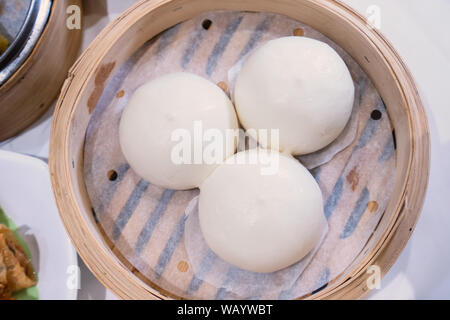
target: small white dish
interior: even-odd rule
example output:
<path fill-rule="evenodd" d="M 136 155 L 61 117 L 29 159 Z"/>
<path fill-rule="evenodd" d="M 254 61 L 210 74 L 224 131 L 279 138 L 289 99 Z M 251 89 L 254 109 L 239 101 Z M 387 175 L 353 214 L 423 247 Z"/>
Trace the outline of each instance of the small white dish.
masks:
<path fill-rule="evenodd" d="M 61 221 L 56 206 L 51 186 L 48 165 L 44 162 L 38 159 L 23 155 L 6 151 L 0 151 L 0 206 L 4 212 L 17 226 L 20 234 L 27 244 L 31 252 L 33 265 L 38 276 L 38 282 L 37 286 L 41 300 L 73 300 L 77 298 L 77 278 L 79 274 L 76 252 L 70 241 Z"/>

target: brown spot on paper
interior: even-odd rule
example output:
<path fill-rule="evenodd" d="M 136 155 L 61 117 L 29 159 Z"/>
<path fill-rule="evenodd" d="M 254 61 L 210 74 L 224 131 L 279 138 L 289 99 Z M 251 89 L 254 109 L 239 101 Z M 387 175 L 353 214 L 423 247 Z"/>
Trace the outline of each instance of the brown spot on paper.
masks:
<path fill-rule="evenodd" d="M 367 209 L 370 210 L 368 211 L 372 213 L 376 211 L 377 211 L 377 210 L 379 206 L 377 202 L 375 201 L 370 201 L 367 206 Z"/>
<path fill-rule="evenodd" d="M 302 28 L 298 28 L 294 30 L 293 33 L 294 36 L 304 36 L 304 30 Z"/>
<path fill-rule="evenodd" d="M 348 183 L 351 184 L 352 191 L 356 191 L 355 190 L 358 185 L 359 181 L 359 176 L 357 172 L 356 173 L 356 169 L 352 169 L 349 174 L 348 174 L 346 178 Z"/>
<path fill-rule="evenodd" d="M 91 114 L 95 108 L 102 94 L 106 82 L 114 68 L 116 63 L 114 62 L 113 62 L 101 65 L 95 76 L 95 87 L 88 100 L 88 106 L 89 114 Z"/>
<path fill-rule="evenodd" d="M 217 84 L 226 94 L 228 91 L 228 86 L 226 82 L 222 81 Z"/>
<path fill-rule="evenodd" d="M 120 99 L 121 98 L 125 95 L 125 94 L 124 90 L 120 90 L 117 94 L 116 97 Z"/>
<path fill-rule="evenodd" d="M 178 271 L 183 273 L 188 271 L 189 267 L 189 264 L 185 261 L 180 261 L 177 266 Z"/>

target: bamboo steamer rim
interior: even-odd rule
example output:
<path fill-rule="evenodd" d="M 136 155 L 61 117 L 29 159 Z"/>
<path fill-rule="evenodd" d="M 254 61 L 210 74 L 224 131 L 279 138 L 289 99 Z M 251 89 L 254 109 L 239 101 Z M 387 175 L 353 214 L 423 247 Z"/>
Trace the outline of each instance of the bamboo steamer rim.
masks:
<path fill-rule="evenodd" d="M 51 6 L 47 21 L 39 37 L 30 53 L 24 61 L 6 81 L 0 85 L 0 98 L 1 102 L 0 109 L 0 143 L 22 132 L 34 123 L 47 111 L 57 98 L 69 68 L 75 62 L 81 43 L 81 30 L 70 30 L 66 28 L 66 8 L 72 4 L 82 8 L 82 0 L 57 0 L 51 2 Z M 42 78 L 46 81 L 44 90 L 36 90 L 36 87 L 42 86 Z M 64 46 L 56 51 L 53 46 Z M 51 65 L 42 62 L 48 60 L 52 61 Z M 24 88 L 28 94 L 23 94 Z"/>
<path fill-rule="evenodd" d="M 362 298 L 368 291 L 366 280 L 369 276 L 366 272 L 371 265 L 379 266 L 383 275 L 389 270 L 405 246 L 419 216 L 425 196 L 429 173 L 429 131 L 424 108 L 419 96 L 417 88 L 408 69 L 393 47 L 380 32 L 367 26 L 365 19 L 349 7 L 338 1 L 322 0 L 236 0 L 226 1 L 194 0 L 141 0 L 105 28 L 77 61 L 70 71 L 58 101 L 52 126 L 50 149 L 50 171 L 54 193 L 62 220 L 78 252 L 88 267 L 104 285 L 121 298 L 128 299 L 167 299 L 166 295 L 146 284 L 132 273 L 99 239 L 95 229 L 85 218 L 77 200 L 71 174 L 70 137 L 70 129 L 75 112 L 89 78 L 95 73 L 105 56 L 116 42 L 129 30 L 134 23 L 153 11 L 172 9 L 172 13 L 186 10 L 189 17 L 204 11 L 221 10 L 264 11 L 285 14 L 277 11 L 277 6 L 301 5 L 315 8 L 323 13 L 334 16 L 352 27 L 357 34 L 364 37 L 370 47 L 388 68 L 396 84 L 396 88 L 401 94 L 401 100 L 406 109 L 407 121 L 409 132 L 405 165 L 401 168 L 404 175 L 398 196 L 391 206 L 393 213 L 372 252 L 368 254 L 356 265 L 352 265 L 340 276 L 319 292 L 301 298 L 313 299 Z"/>

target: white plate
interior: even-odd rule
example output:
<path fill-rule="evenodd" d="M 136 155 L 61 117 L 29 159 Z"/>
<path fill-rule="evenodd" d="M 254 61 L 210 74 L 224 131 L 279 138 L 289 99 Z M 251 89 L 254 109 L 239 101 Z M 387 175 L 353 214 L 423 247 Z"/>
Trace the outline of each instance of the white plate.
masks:
<path fill-rule="evenodd" d="M 38 159 L 6 151 L 0 151 L 0 205 L 7 216 L 11 218 L 17 226 L 21 235 L 26 242 L 31 252 L 33 265 L 38 274 L 38 288 L 40 299 L 44 300 L 53 299 L 64 299 L 71 300 L 77 298 L 77 290 L 72 284 L 77 282 L 72 281 L 71 277 L 78 269 L 76 252 L 71 243 L 61 222 L 52 191 L 50 181 L 48 167 L 46 163 Z"/>

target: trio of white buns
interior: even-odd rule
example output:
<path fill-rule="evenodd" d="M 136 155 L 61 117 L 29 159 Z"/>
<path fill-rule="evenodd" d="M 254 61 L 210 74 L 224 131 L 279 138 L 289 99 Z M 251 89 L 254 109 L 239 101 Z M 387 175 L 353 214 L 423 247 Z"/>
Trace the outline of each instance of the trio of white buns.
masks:
<path fill-rule="evenodd" d="M 200 187 L 199 220 L 204 239 L 210 248 L 225 261 L 242 269 L 257 272 L 273 272 L 289 266 L 305 257 L 320 241 L 325 225 L 321 190 L 309 171 L 291 156 L 310 153 L 322 149 L 338 137 L 350 118 L 354 97 L 354 85 L 348 69 L 341 57 L 328 44 L 305 37 L 286 37 L 270 41 L 256 50 L 246 59 L 235 83 L 234 98 L 236 112 L 228 96 L 216 85 L 196 75 L 185 73 L 176 73 L 163 76 L 144 85 L 135 92 L 124 110 L 120 124 L 120 143 L 124 156 L 136 173 L 153 184 L 172 189 L 182 190 Z M 225 139 L 222 164 L 178 164 L 173 162 L 173 132 L 181 128 L 195 136 L 194 122 L 201 121 L 204 130 L 217 129 L 227 138 L 226 130 L 238 128 L 238 118 L 244 129 L 279 129 L 279 145 L 275 146 L 260 140 L 261 148 L 236 153 L 235 140 Z M 256 153 L 266 161 L 272 159 L 279 165 L 273 174 L 261 174 L 263 164 L 258 161 L 250 163 L 244 159 Z"/>

